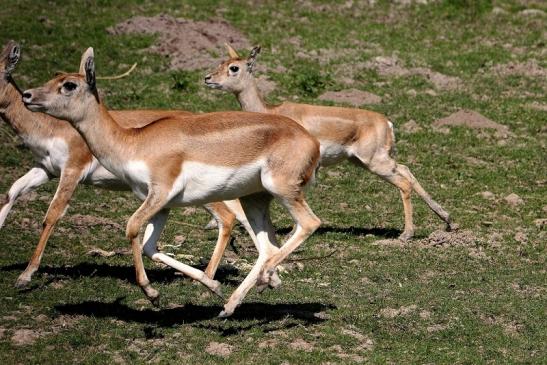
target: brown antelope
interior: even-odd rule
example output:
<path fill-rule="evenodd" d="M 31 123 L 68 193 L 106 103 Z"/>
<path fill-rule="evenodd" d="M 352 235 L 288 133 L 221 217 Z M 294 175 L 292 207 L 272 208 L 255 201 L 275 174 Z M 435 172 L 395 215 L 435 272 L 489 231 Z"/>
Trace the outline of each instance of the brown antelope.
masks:
<path fill-rule="evenodd" d="M 0 116 L 23 140 L 32 151 L 36 160 L 36 165 L 11 186 L 0 212 L 0 228 L 2 227 L 9 212 L 19 197 L 54 178 L 60 177 L 57 190 L 45 217 L 39 242 L 26 269 L 17 279 L 16 287 L 24 287 L 30 283 L 32 275 L 38 268 L 49 237 L 55 225 L 64 213 L 79 182 L 116 190 L 126 190 L 130 187 L 106 169 L 93 157 L 85 142 L 77 131 L 67 122 L 42 113 L 33 113 L 24 107 L 22 96 L 11 75 L 20 57 L 20 46 L 11 40 L 0 55 Z M 207 275 L 212 279 L 229 239 L 234 220 L 234 216 L 223 203 L 212 203 L 204 206 L 219 223 L 219 235 L 215 251 L 206 270 Z M 191 115 L 192 113 L 183 111 L 145 110 L 135 110 L 131 111 L 111 111 L 112 115 L 119 124 L 126 126 L 139 127 L 159 119 L 177 115 Z M 227 202 L 236 213 L 239 204 L 237 201 Z M 81 64 L 81 73 L 85 72 Z"/>
<path fill-rule="evenodd" d="M 234 93 L 244 111 L 248 111 L 281 115 L 291 118 L 305 128 L 319 140 L 321 153 L 320 166 L 326 166 L 348 160 L 366 168 L 399 188 L 402 197 L 405 217 L 405 228 L 399 239 L 407 240 L 413 237 L 414 231 L 411 193 L 413 189 L 426 203 L 447 225 L 447 230 L 456 229 L 456 225 L 452 223 L 448 213 L 429 196 L 406 166 L 397 163 L 391 156 L 394 148 L 394 138 L 393 125 L 385 116 L 375 112 L 359 109 L 300 104 L 288 102 L 273 106 L 267 105 L 258 91 L 253 72 L 260 47 L 253 48 L 248 58 L 242 58 L 230 45 L 226 44 L 229 54 L 229 59 L 221 63 L 215 72 L 207 75 L 205 79 L 206 85 L 214 89 L 218 89 Z"/>
<path fill-rule="evenodd" d="M 167 117 L 140 128 L 124 128 L 117 124 L 100 101 L 96 85 L 93 49 L 89 48 L 82 57 L 86 75 L 74 74 L 61 75 L 48 82 L 42 87 L 25 91 L 22 99 L 31 111 L 40 111 L 70 122 L 82 136 L 101 164 L 129 185 L 137 196 L 144 201 L 140 208 L 132 215 L 127 224 L 126 235 L 131 242 L 138 285 L 154 304 L 160 295 L 150 284 L 143 265 L 141 251 L 154 246 L 164 226 L 170 208 L 238 198 L 258 241 L 258 260 L 242 283 L 229 298 L 220 316 L 230 316 L 253 286 L 277 285 L 274 276 L 276 266 L 316 230 L 320 223 L 306 203 L 303 188 L 312 180 L 319 161 L 319 143 L 302 127 L 288 118 L 269 114 L 238 112 L 222 112 L 180 117 Z M 274 230 L 269 217 L 269 206 L 273 197 L 277 198 L 293 217 L 297 228 L 280 249 L 275 246 Z M 214 290 L 204 279 L 208 279 L 202 271 L 192 268 L 185 273 Z M 141 247 L 138 237 L 139 230 L 148 221 Z M 162 258 L 160 253 L 153 253 L 152 259 L 164 262 L 170 257 Z"/>

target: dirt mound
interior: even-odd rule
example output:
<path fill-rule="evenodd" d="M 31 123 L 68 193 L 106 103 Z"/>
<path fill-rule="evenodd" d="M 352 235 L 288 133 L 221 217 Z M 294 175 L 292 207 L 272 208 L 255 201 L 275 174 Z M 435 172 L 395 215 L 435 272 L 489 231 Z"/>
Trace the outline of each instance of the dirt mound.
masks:
<path fill-rule="evenodd" d="M 474 129 L 493 129 L 497 131 L 497 133 L 503 136 L 507 136 L 509 133 L 508 127 L 495 122 L 474 111 L 468 110 L 460 110 L 448 116 L 435 121 L 432 125 L 437 128 L 445 126 L 463 126 Z"/>
<path fill-rule="evenodd" d="M 326 92 L 319 97 L 320 100 L 332 101 L 337 102 L 350 104 L 354 106 L 360 106 L 364 104 L 377 104 L 381 103 L 381 97 L 377 95 L 368 92 L 355 89 L 351 88 L 353 89 L 349 89 L 335 92 L 331 91 Z"/>
<path fill-rule="evenodd" d="M 469 230 L 459 230 L 451 232 L 447 232 L 442 230 L 436 230 L 427 237 L 426 238 L 405 242 L 398 239 L 384 239 L 375 241 L 374 244 L 377 245 L 397 247 L 421 247 L 425 248 L 432 247 L 470 246 L 471 246 L 479 239 Z"/>
<path fill-rule="evenodd" d="M 506 64 L 502 64 L 494 65 L 491 69 L 493 72 L 501 76 L 514 76 L 512 75 L 523 76 L 533 78 L 547 78 L 547 70 L 540 65 L 536 59 L 531 59 L 524 62 L 510 62 Z"/>
<path fill-rule="evenodd" d="M 414 120 L 409 120 L 409 121 L 405 123 L 400 126 L 400 130 L 401 130 L 406 133 L 410 134 L 418 132 L 422 130 L 422 127 Z"/>
<path fill-rule="evenodd" d="M 461 230 L 453 232 L 448 232 L 440 230 L 435 230 L 437 231 L 432 232 L 428 237 L 419 241 L 420 245 L 425 246 L 440 246 L 444 247 L 455 246 L 469 246 L 475 244 L 477 238 L 472 231 L 468 230 Z"/>
<path fill-rule="evenodd" d="M 226 357 L 230 355 L 231 354 L 233 350 L 233 346 L 225 343 L 211 342 L 210 342 L 206 348 L 205 351 L 210 354 L 213 355 L 222 357 Z"/>
<path fill-rule="evenodd" d="M 379 56 L 365 63 L 365 67 L 367 68 L 376 70 L 380 75 L 387 76 L 395 76 L 399 77 L 402 76 L 419 75 L 424 77 L 430 81 L 437 89 L 448 90 L 458 89 L 462 84 L 461 80 L 456 77 L 448 76 L 425 67 L 408 68 L 404 67 L 403 63 L 396 56 L 388 57 Z"/>
<path fill-rule="evenodd" d="M 212 56 L 211 51 L 220 49 L 226 41 L 236 48 L 250 48 L 250 43 L 244 35 L 224 20 L 193 21 L 181 18 L 176 18 L 163 14 L 152 17 L 136 16 L 107 29 L 108 33 L 115 35 L 135 33 L 148 34 L 159 34 L 158 38 L 148 51 L 170 57 L 170 69 L 183 69 L 194 70 L 215 67 L 224 58 L 216 58 Z"/>
<path fill-rule="evenodd" d="M 39 339 L 43 334 L 38 331 L 30 329 L 17 329 L 14 333 L 11 339 L 14 346 L 22 346 L 31 345 L 35 343 L 37 339 Z"/>

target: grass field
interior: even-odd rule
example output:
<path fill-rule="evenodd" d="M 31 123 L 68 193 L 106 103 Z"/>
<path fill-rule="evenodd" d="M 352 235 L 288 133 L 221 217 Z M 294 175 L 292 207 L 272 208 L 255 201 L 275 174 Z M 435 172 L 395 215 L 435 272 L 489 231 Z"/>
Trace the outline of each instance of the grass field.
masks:
<path fill-rule="evenodd" d="M 218 298 L 167 268 L 145 260 L 152 281 L 162 294 L 161 308 L 152 307 L 135 284 L 131 256 L 98 257 L 87 254 L 92 249 L 130 248 L 124 237 L 124 223 L 140 203 L 132 195 L 81 186 L 46 249 L 42 266 L 29 289 L 18 290 L 12 287 L 37 242 L 42 218 L 57 186 L 55 180 L 18 202 L 0 233 L 0 364 L 261 363 L 265 364 L 360 363 L 547 363 L 547 328 L 546 303 L 547 134 L 546 67 L 547 7 L 543 1 L 440 0 L 436 1 L 217 1 L 55 1 L 1 0 L 1 45 L 12 39 L 22 42 L 22 60 L 13 75 L 22 89 L 39 86 L 57 71 L 75 71 L 85 47 L 94 46 L 98 75 L 120 74 L 136 61 L 139 67 L 125 79 L 98 82 L 106 103 L 111 108 L 179 108 L 197 112 L 239 109 L 234 96 L 205 89 L 202 79 L 209 70 L 172 70 L 169 58 L 147 51 L 159 38 L 151 34 L 109 34 L 106 29 L 132 17 L 165 14 L 197 21 L 224 19 L 247 38 L 249 45 L 262 44 L 261 73 L 277 85 L 267 99 L 271 102 L 290 100 L 334 106 L 334 102 L 317 100 L 325 92 L 354 88 L 381 96 L 380 104 L 362 106 L 387 114 L 396 126 L 398 161 L 408 165 L 427 191 L 452 214 L 461 231 L 443 236 L 441 221 L 414 197 L 417 238 L 404 244 L 395 239 L 403 228 L 402 204 L 396 189 L 355 165 L 343 164 L 320 171 L 315 187 L 309 191 L 309 203 L 324 224 L 284 265 L 282 287 L 258 295 L 253 289 L 231 319 L 216 319 L 224 303 Z M 181 209 L 173 212 L 161 240 L 165 251 L 201 267 L 212 252 L 216 231 L 202 230 L 209 218 L 203 210 Z M 6 123 L 0 124 L 0 191 L 4 191 L 33 165 L 30 151 L 22 147 Z M 245 232 L 238 228 L 219 275 L 227 293 L 236 288 L 257 256 Z M 433 127 L 434 121 L 463 109 L 472 110 L 508 129 L 504 132 L 455 126 Z M 289 217 L 275 204 L 273 222 L 283 235 L 291 230 Z M 221 42 L 213 52 L 223 57 Z M 440 74 L 449 84 L 435 82 Z M 514 193 L 521 199 L 504 199 Z"/>

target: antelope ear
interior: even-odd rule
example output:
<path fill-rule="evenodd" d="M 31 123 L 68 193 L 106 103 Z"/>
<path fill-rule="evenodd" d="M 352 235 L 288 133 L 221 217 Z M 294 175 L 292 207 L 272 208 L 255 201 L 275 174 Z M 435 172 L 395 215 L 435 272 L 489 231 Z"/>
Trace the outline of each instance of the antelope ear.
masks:
<path fill-rule="evenodd" d="M 256 46 L 251 50 L 250 55 L 247 61 L 247 67 L 249 72 L 253 72 L 256 61 L 256 59 L 261 50 L 261 46 Z"/>
<path fill-rule="evenodd" d="M 96 85 L 95 66 L 94 61 L 93 48 L 89 47 L 86 51 L 82 57 L 82 61 L 84 64 L 84 73 L 87 83 L 92 90 L 96 90 Z"/>
<path fill-rule="evenodd" d="M 81 75 L 85 75 L 86 71 L 85 70 L 86 63 L 88 58 L 90 57 L 94 57 L 94 52 L 92 47 L 89 47 L 84 53 L 81 58 L 81 60 L 79 70 L 79 74 Z"/>
<path fill-rule="evenodd" d="M 225 43 L 225 46 L 227 50 L 230 57 L 231 58 L 240 58 L 239 54 L 227 43 Z"/>
<path fill-rule="evenodd" d="M 15 68 L 20 58 L 20 45 L 14 41 L 9 41 L 5 47 L 3 53 L 3 59 L 5 63 L 4 66 L 6 74 L 10 74 Z"/>

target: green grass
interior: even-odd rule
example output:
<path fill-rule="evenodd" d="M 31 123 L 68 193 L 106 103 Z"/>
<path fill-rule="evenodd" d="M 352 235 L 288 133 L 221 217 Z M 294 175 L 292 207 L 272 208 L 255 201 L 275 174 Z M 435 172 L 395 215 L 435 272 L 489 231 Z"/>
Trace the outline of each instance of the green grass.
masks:
<path fill-rule="evenodd" d="M 245 1 L 162 1 L 54 1 L 44 5 L 39 2 L 3 0 L 0 14 L 1 44 L 12 38 L 23 44 L 23 58 L 14 75 L 21 88 L 39 86 L 59 70 L 74 71 L 86 46 L 94 46 L 99 75 L 119 74 L 136 61 L 139 65 L 129 78 L 98 82 L 111 108 L 176 108 L 201 111 L 238 109 L 234 96 L 206 90 L 200 81 L 207 71 L 169 71 L 167 58 L 141 51 L 154 43 L 155 36 L 109 36 L 104 29 L 132 16 L 164 13 L 200 21 L 221 15 L 263 49 L 258 62 L 271 68 L 284 65 L 288 72 L 267 74 L 279 86 L 268 98 L 273 103 L 299 96 L 299 101 L 314 103 L 323 91 L 348 88 L 335 75 L 342 70 L 356 70 L 353 87 L 383 96 L 383 103 L 372 108 L 389 116 L 398 127 L 413 118 L 423 129 L 413 134 L 397 131 L 398 161 L 408 165 L 430 194 L 448 210 L 464 230 L 469 230 L 477 237 L 471 244 L 436 247 L 411 242 L 403 247 L 375 243 L 397 235 L 402 227 L 402 205 L 397 191 L 376 177 L 347 163 L 322 171 L 309 195 L 310 205 L 323 221 L 323 228 L 292 256 L 304 265 L 286 264 L 282 287 L 259 295 L 253 290 L 231 320 L 215 319 L 223 303 L 195 284 L 147 260 L 149 274 L 162 295 L 162 308 L 151 308 L 135 284 L 131 257 L 96 258 L 85 253 L 94 246 L 108 250 L 128 246 L 121 230 L 99 226 L 75 227 L 69 219 L 74 213 L 105 217 L 122 225 L 139 203 L 132 195 L 80 187 L 66 215 L 51 238 L 40 269 L 30 290 L 18 291 L 12 287 L 37 241 L 40 223 L 57 184 L 53 182 L 38 190 L 36 199 L 18 202 L 0 234 L 4 249 L 0 255 L 0 362 L 4 364 L 115 363 L 354 363 L 545 363 L 547 359 L 545 244 L 545 229 L 533 223 L 547 214 L 545 155 L 547 112 L 527 107 L 534 102 L 545 105 L 546 83 L 540 77 L 501 76 L 491 71 L 491 65 L 535 59 L 544 68 L 546 16 L 522 16 L 527 1 L 439 1 L 426 5 L 397 6 L 381 0 L 374 7 L 355 2 L 356 10 L 343 7 L 344 2 L 320 1 L 321 9 L 288 1 L 266 2 L 251 6 Z M 182 248 L 167 251 L 194 256 L 193 265 L 209 257 L 217 232 L 200 230 L 209 218 L 201 211 L 188 216 L 174 211 L 161 241 L 170 244 L 178 234 L 187 236 Z M 462 79 L 463 88 L 452 91 L 436 90 L 436 97 L 425 93 L 435 87 L 421 76 L 388 77 L 356 66 L 378 56 L 395 55 L 408 67 L 425 67 Z M 430 128 L 430 123 L 461 108 L 472 109 L 510 128 L 513 136 L 501 143 L 492 133 L 453 127 L 447 135 Z M 30 151 L 18 147 L 6 125 L 0 126 L 0 190 L 4 191 L 33 164 Z M 418 239 L 442 227 L 438 219 L 418 199 L 414 199 Z M 244 231 L 235 230 L 238 262 L 254 263 L 256 255 Z M 336 48 L 338 55 L 326 62 L 298 59 L 297 52 Z M 226 293 L 234 289 L 247 273 L 221 270 Z M 17 347 L 11 337 L 24 328 L 39 335 L 32 344 Z M 229 344 L 233 352 L 225 358 L 205 351 L 211 342 Z M 273 224 L 287 232 L 292 221 L 276 204 Z M 512 192 L 523 198 L 525 204 L 512 208 L 502 199 Z M 296 35 L 302 40 L 300 48 L 284 40 Z M 478 193 L 491 190 L 497 199 L 485 200 Z M 528 7 L 547 9 L 539 0 Z M 496 6 L 507 12 L 494 15 Z M 298 346 L 308 344 L 309 352 Z"/>

